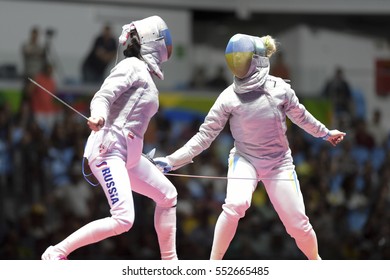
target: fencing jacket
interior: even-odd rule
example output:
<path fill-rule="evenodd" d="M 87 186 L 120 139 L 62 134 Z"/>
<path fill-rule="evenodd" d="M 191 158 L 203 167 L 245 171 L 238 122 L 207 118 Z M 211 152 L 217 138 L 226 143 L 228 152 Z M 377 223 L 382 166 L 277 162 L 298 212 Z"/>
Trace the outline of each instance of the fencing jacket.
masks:
<path fill-rule="evenodd" d="M 315 137 L 324 137 L 330 131 L 313 116 L 299 101 L 292 87 L 282 79 L 268 74 L 270 66 L 257 70 L 252 76 L 242 80 L 235 78 L 234 83 L 227 88 L 220 94 L 207 115 L 197 134 L 192 137 L 183 147 L 167 157 L 168 161 L 173 167 L 182 165 L 191 162 L 193 158 L 209 147 L 229 120 L 231 133 L 234 139 L 234 146 L 232 151 L 237 153 L 244 157 L 252 163 L 258 171 L 269 171 L 275 168 L 289 168 L 293 167 L 291 152 L 286 134 L 287 127 L 286 117 L 306 131 Z"/>
<path fill-rule="evenodd" d="M 151 118 L 155 115 L 158 110 L 159 103 L 158 96 L 158 91 L 153 80 L 147 64 L 145 62 L 134 57 L 130 57 L 123 60 L 114 67 L 111 72 L 93 98 L 90 105 L 92 117 L 102 117 L 106 120 L 103 128 L 97 132 L 92 131 L 87 143 L 84 155 L 91 162 L 98 155 L 102 153 L 102 148 L 107 150 L 115 143 L 121 140 L 122 135 L 133 135 L 142 140 Z M 124 148 L 123 153 L 124 158 L 126 157 Z"/>

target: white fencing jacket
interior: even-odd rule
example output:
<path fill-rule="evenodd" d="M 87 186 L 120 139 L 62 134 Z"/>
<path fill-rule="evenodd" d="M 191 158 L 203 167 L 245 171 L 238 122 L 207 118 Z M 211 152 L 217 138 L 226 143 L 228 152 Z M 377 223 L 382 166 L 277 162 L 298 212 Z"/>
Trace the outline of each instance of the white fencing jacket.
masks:
<path fill-rule="evenodd" d="M 291 152 L 286 134 L 287 127 L 286 116 L 293 122 L 315 137 L 324 137 L 330 131 L 310 113 L 299 101 L 293 89 L 283 79 L 268 75 L 269 65 L 245 80 L 235 79 L 234 83 L 223 91 L 218 97 L 206 117 L 197 134 L 192 137 L 184 146 L 167 157 L 168 161 L 173 167 L 182 165 L 191 162 L 193 158 L 209 147 L 229 120 L 231 133 L 234 139 L 234 146 L 232 151 L 238 153 L 249 161 L 259 171 L 265 172 L 277 168 L 292 168 L 293 164 Z"/>
<path fill-rule="evenodd" d="M 109 150 L 112 145 L 119 142 L 126 143 L 121 138 L 133 135 L 139 139 L 143 139 L 149 123 L 158 110 L 159 105 L 158 94 L 159 93 L 153 80 L 147 64 L 143 61 L 133 57 L 124 59 L 113 68 L 110 74 L 105 80 L 101 87 L 95 94 L 90 104 L 91 114 L 92 117 L 102 117 L 106 120 L 104 126 L 100 131 L 96 132 L 92 131 L 88 139 L 84 155 L 90 162 L 96 158 L 104 150 Z M 126 158 L 126 149 L 124 148 L 121 152 L 124 159 Z"/>

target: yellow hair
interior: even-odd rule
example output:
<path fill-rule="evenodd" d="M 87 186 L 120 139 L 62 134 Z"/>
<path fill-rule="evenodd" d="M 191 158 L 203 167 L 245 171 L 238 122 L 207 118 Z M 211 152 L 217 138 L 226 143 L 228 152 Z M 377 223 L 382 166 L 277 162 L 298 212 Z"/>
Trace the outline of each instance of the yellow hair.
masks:
<path fill-rule="evenodd" d="M 267 35 L 262 37 L 261 38 L 261 39 L 263 42 L 266 49 L 266 56 L 269 57 L 270 57 L 276 52 L 277 48 L 275 39 L 270 36 L 271 35 Z"/>

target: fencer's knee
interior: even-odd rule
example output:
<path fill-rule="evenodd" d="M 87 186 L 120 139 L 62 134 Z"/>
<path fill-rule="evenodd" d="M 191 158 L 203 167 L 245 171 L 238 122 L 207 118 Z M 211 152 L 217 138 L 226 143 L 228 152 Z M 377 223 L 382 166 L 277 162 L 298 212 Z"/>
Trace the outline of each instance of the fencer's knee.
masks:
<path fill-rule="evenodd" d="M 174 188 L 171 190 L 163 196 L 161 200 L 156 201 L 156 205 L 160 207 L 166 208 L 170 208 L 176 206 L 177 202 L 177 192 L 175 188 Z"/>
<path fill-rule="evenodd" d="M 250 207 L 250 202 L 246 201 L 242 201 L 242 202 L 229 203 L 225 203 L 222 207 L 224 212 L 230 217 L 233 219 L 237 219 L 237 220 L 244 217 L 247 209 Z"/>
<path fill-rule="evenodd" d="M 134 223 L 134 217 L 113 217 L 115 216 L 111 217 L 114 219 L 115 223 L 115 225 L 114 232 L 118 235 L 128 231 L 131 229 Z"/>
<path fill-rule="evenodd" d="M 290 236 L 297 240 L 304 240 L 308 238 L 312 235 L 313 229 L 311 224 L 307 218 L 299 223 L 289 224 L 291 225 L 286 225 L 286 230 Z"/>

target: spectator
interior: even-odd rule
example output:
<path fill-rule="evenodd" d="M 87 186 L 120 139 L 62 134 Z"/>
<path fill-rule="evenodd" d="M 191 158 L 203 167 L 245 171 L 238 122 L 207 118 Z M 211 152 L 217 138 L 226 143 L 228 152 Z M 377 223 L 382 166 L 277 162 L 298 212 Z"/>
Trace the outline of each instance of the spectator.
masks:
<path fill-rule="evenodd" d="M 381 148 L 385 143 L 389 135 L 389 133 L 383 125 L 382 118 L 382 112 L 378 109 L 373 110 L 372 118 L 367 128 L 371 135 L 374 137 L 376 145 Z"/>
<path fill-rule="evenodd" d="M 50 169 L 51 175 L 51 185 L 55 187 L 61 187 L 70 184 L 70 173 L 72 165 L 72 161 L 75 156 L 75 152 L 71 137 L 69 137 L 70 131 L 67 129 L 65 121 L 55 122 L 52 133 L 50 136 L 51 145 L 47 148 L 48 153 L 47 168 Z"/>
<path fill-rule="evenodd" d="M 12 139 L 12 130 L 11 121 L 12 117 L 10 108 L 9 108 L 8 104 L 0 104 L 0 195 L 3 196 L 5 195 L 6 191 L 2 186 L 6 186 L 10 184 L 13 172 L 13 166 L 11 149 L 12 145 L 11 143 Z M 0 210 L 0 218 L 4 216 L 6 211 L 5 207 L 1 205 Z M 12 190 L 13 193 L 16 190 Z"/>
<path fill-rule="evenodd" d="M 226 78 L 225 74 L 225 70 L 224 66 L 220 65 L 216 68 L 216 71 L 215 76 L 210 79 L 207 83 L 208 88 L 215 90 L 221 91 L 226 88 L 229 84 L 229 83 Z"/>
<path fill-rule="evenodd" d="M 363 147 L 369 149 L 373 149 L 375 146 L 375 139 L 369 130 L 365 120 L 356 120 L 355 123 L 355 142 L 358 146 Z"/>
<path fill-rule="evenodd" d="M 27 78 L 36 76 L 41 70 L 46 60 L 46 50 L 44 46 L 40 41 L 40 31 L 38 27 L 34 26 L 30 31 L 30 35 L 28 40 L 22 44 L 21 50 L 23 59 L 23 75 L 24 81 L 23 90 L 24 94 L 23 98 L 25 98 L 25 87 L 28 82 Z"/>
<path fill-rule="evenodd" d="M 46 53 L 45 48 L 40 42 L 40 31 L 38 27 L 33 27 L 30 32 L 29 40 L 22 44 L 22 51 L 24 67 L 23 73 L 24 77 L 32 77 L 36 75 L 42 68 L 46 59 Z"/>
<path fill-rule="evenodd" d="M 56 100 L 42 89 L 34 84 L 29 83 L 26 89 L 29 103 L 34 117 L 39 126 L 43 130 L 46 135 L 50 135 L 52 131 L 53 127 L 59 116 L 59 109 L 56 104 Z M 56 94 L 57 88 L 56 82 L 53 76 L 53 66 L 49 63 L 45 63 L 39 73 L 33 77 L 37 83 L 41 85 L 49 91 L 54 94 Z"/>
<path fill-rule="evenodd" d="M 272 67 L 271 66 L 270 74 L 281 78 L 289 80 L 290 78 L 290 71 L 285 61 L 284 53 L 281 51 L 280 51 L 276 53 L 275 61 Z"/>
<path fill-rule="evenodd" d="M 207 83 L 206 70 L 203 66 L 196 66 L 194 69 L 190 83 L 189 82 L 190 89 L 204 89 L 207 87 Z"/>
<path fill-rule="evenodd" d="M 326 82 L 322 93 L 324 97 L 328 98 L 331 102 L 333 107 L 333 111 L 336 119 L 341 118 L 346 118 L 350 121 L 353 116 L 354 112 L 353 104 L 351 101 L 352 96 L 351 89 L 349 84 L 345 78 L 343 68 L 337 67 L 334 72 L 334 75 Z"/>
<path fill-rule="evenodd" d="M 90 219 L 91 211 L 91 204 L 93 197 L 92 189 L 84 179 L 80 171 L 81 163 L 75 160 L 71 164 L 69 172 L 70 174 L 69 183 L 65 185 L 61 188 L 57 188 L 56 197 L 59 203 L 58 205 L 62 208 L 62 212 L 69 213 L 73 216 L 82 220 L 82 221 L 86 221 Z"/>
<path fill-rule="evenodd" d="M 92 48 L 84 61 L 82 65 L 82 76 L 83 82 L 97 83 L 101 83 L 104 79 L 106 70 L 108 66 L 113 60 L 116 54 L 117 45 L 117 41 L 112 33 L 111 27 L 108 24 L 103 27 L 101 34 L 97 36 L 93 44 Z"/>

